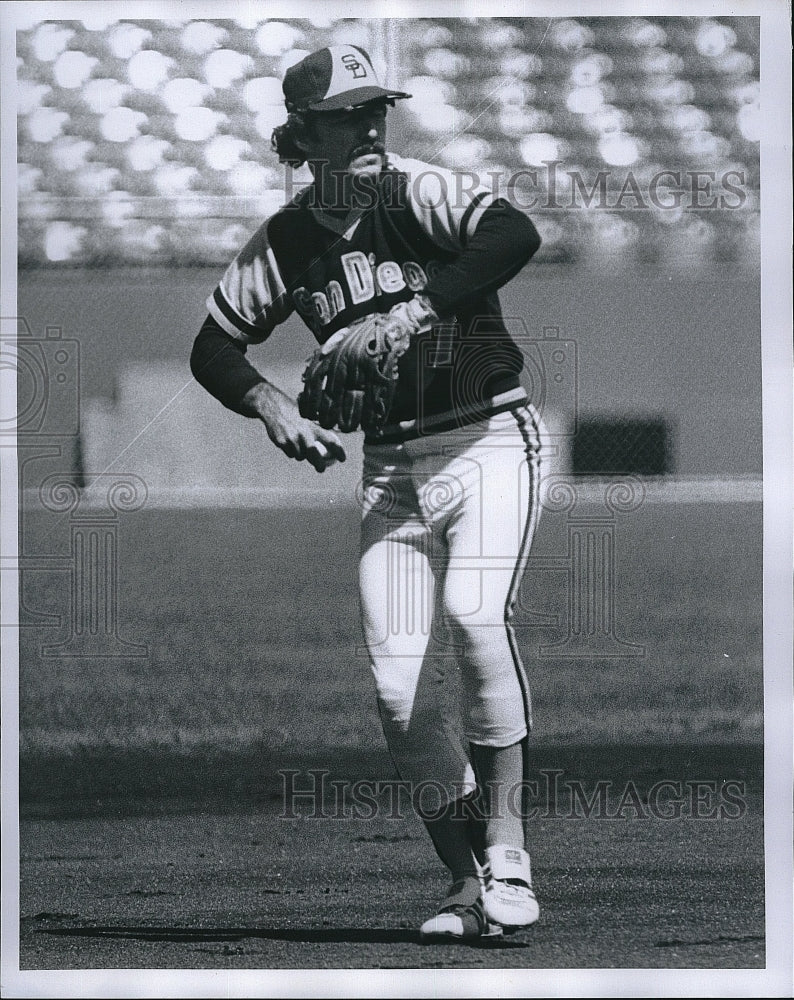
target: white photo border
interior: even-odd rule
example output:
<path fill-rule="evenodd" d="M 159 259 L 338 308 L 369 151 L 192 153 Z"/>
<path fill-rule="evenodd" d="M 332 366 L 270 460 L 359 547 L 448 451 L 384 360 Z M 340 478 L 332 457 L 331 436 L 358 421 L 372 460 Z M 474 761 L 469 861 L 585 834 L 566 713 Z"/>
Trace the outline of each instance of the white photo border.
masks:
<path fill-rule="evenodd" d="M 792 989 L 792 630 L 792 410 L 791 87 L 790 8 L 783 0 L 743 0 L 742 4 L 699 0 L 655 2 L 617 0 L 609 6 L 609 16 L 701 16 L 744 15 L 761 17 L 761 68 L 763 131 L 761 154 L 764 568 L 765 821 L 767 965 L 765 970 L 539 970 L 376 970 L 367 971 L 329 970 L 231 971 L 159 970 L 19 971 L 18 643 L 15 629 L 5 624 L 17 621 L 17 473 L 15 449 L 2 448 L 2 666 L 2 992 L 5 997 L 416 996 L 753 996 L 789 996 Z M 72 2 L 6 2 L 0 6 L 2 29 L 2 207 L 1 316 L 16 317 L 16 181 L 15 33 L 30 17 L 51 19 L 83 17 L 89 9 L 112 9 L 137 19 L 166 17 L 176 11 L 183 18 L 230 16 L 229 5 L 195 0 L 178 2 L 79 0 Z M 440 17 L 491 16 L 494 9 L 484 3 L 405 0 L 398 6 L 364 1 L 344 5 L 320 0 L 313 2 L 251 1 L 239 7 L 266 10 L 268 17 L 297 17 L 337 10 L 366 17 Z M 604 16 L 604 5 L 566 0 L 502 0 L 499 16 Z M 15 372 L 2 370 L 2 416 L 5 421 L 16 413 Z"/>

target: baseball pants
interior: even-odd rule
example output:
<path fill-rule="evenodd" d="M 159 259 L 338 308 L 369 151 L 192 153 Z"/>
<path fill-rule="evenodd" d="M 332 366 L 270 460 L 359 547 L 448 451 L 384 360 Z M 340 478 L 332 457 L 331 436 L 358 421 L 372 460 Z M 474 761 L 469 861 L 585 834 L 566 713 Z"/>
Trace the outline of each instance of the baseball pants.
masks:
<path fill-rule="evenodd" d="M 516 644 L 512 619 L 539 514 L 540 421 L 534 408 L 523 405 L 475 424 L 402 443 L 365 446 L 362 488 L 362 522 L 359 576 L 363 632 L 374 675 L 378 707 L 388 748 L 402 780 L 417 784 L 431 782 L 450 802 L 473 790 L 474 780 L 466 742 L 498 747 L 524 740 L 532 724 L 529 686 Z"/>

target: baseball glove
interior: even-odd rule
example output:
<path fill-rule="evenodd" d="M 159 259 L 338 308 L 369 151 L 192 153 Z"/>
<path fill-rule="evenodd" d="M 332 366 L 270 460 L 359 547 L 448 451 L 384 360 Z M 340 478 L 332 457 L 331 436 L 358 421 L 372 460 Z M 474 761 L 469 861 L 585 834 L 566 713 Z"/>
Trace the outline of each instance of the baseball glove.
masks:
<path fill-rule="evenodd" d="M 299 411 L 302 417 L 316 421 L 326 429 L 336 428 L 345 433 L 361 428 L 368 434 L 377 436 L 385 424 L 396 390 L 399 358 L 409 348 L 410 335 L 387 314 L 373 313 L 339 330 L 311 356 L 303 374 L 303 388 L 298 398 Z"/>

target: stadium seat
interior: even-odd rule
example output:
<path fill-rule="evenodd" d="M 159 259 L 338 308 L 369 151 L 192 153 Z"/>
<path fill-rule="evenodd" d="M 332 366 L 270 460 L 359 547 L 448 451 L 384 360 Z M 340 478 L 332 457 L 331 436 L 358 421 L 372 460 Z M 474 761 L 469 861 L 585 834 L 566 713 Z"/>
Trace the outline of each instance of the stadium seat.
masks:
<path fill-rule="evenodd" d="M 82 87 L 88 80 L 94 69 L 99 63 L 99 59 L 80 51 L 66 50 L 57 57 L 52 66 L 52 76 L 58 87 L 69 89 L 76 89 Z"/>
<path fill-rule="evenodd" d="M 40 191 L 40 182 L 44 175 L 43 170 L 39 167 L 20 161 L 18 164 L 17 175 L 17 190 L 20 197 L 30 196 Z"/>
<path fill-rule="evenodd" d="M 49 143 L 62 134 L 65 127 L 70 117 L 68 113 L 51 107 L 36 108 L 25 115 L 23 120 L 27 137 L 32 141 L 38 143 Z"/>
<path fill-rule="evenodd" d="M 17 93 L 17 111 L 19 115 L 28 115 L 42 106 L 53 92 L 53 88 L 47 84 L 22 79 L 18 82 Z"/>
<path fill-rule="evenodd" d="M 81 257 L 85 252 L 84 242 L 88 233 L 85 227 L 65 221 L 53 221 L 47 225 L 44 234 L 44 249 L 47 260 L 54 263 L 67 263 Z"/>
<path fill-rule="evenodd" d="M 60 24 L 54 21 L 41 24 L 34 29 L 30 36 L 30 51 L 34 58 L 41 62 L 53 62 L 65 51 L 71 38 L 74 36 L 75 32 L 73 28 L 65 24 Z"/>
<path fill-rule="evenodd" d="M 193 78 L 178 76 L 167 81 L 161 88 L 159 94 L 165 108 L 172 114 L 176 115 L 184 109 L 202 105 L 207 97 L 213 93 L 213 88 L 203 81 Z"/>
<path fill-rule="evenodd" d="M 256 29 L 253 36 L 253 43 L 258 52 L 266 56 L 281 56 L 285 53 L 303 44 L 306 38 L 305 32 L 296 26 L 278 21 L 268 21 Z"/>
<path fill-rule="evenodd" d="M 251 57 L 230 49 L 216 49 L 207 56 L 204 62 L 203 77 L 207 84 L 216 89 L 224 89 L 236 84 L 252 70 L 254 65 Z"/>
<path fill-rule="evenodd" d="M 128 83 L 115 79 L 105 77 L 91 79 L 81 88 L 80 97 L 84 106 L 98 116 L 113 107 L 117 107 L 123 103 L 127 95 L 131 92 L 132 88 Z"/>
<path fill-rule="evenodd" d="M 138 136 L 142 128 L 149 120 L 145 113 L 120 105 L 109 110 L 100 117 L 99 128 L 102 138 L 110 142 L 126 142 Z"/>
<path fill-rule="evenodd" d="M 228 39 L 229 33 L 225 28 L 207 21 L 194 21 L 185 26 L 179 34 L 179 44 L 183 51 L 195 55 L 204 55 L 216 49 L 223 47 Z"/>
<path fill-rule="evenodd" d="M 265 106 L 277 106 L 283 109 L 284 101 L 281 81 L 273 76 L 268 77 L 255 77 L 247 80 L 243 86 L 241 93 L 242 99 L 247 110 L 252 113 L 257 113 Z"/>
<path fill-rule="evenodd" d="M 150 135 L 143 135 L 135 138 L 125 144 L 124 151 L 125 159 L 129 169 L 135 172 L 148 172 L 163 164 L 165 153 L 171 148 L 167 141 Z"/>

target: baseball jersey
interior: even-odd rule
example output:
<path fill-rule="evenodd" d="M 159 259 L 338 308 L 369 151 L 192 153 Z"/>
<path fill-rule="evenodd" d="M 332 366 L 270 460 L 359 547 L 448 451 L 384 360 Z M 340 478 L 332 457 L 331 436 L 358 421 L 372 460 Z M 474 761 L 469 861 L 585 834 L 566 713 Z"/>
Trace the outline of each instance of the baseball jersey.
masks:
<path fill-rule="evenodd" d="M 528 218 L 485 188 L 465 184 L 472 178 L 421 162 L 391 155 L 371 189 L 371 199 L 341 217 L 314 203 L 312 185 L 263 223 L 236 257 L 206 303 L 212 318 L 226 334 L 245 345 L 262 342 L 296 310 L 320 344 L 337 330 L 372 312 L 388 312 L 394 305 L 422 291 L 445 321 L 412 341 L 410 350 L 401 358 L 398 390 L 382 441 L 397 440 L 473 422 L 516 405 L 527 397 L 518 380 L 524 358 L 506 331 L 496 290 L 523 267 L 541 241 Z"/>

